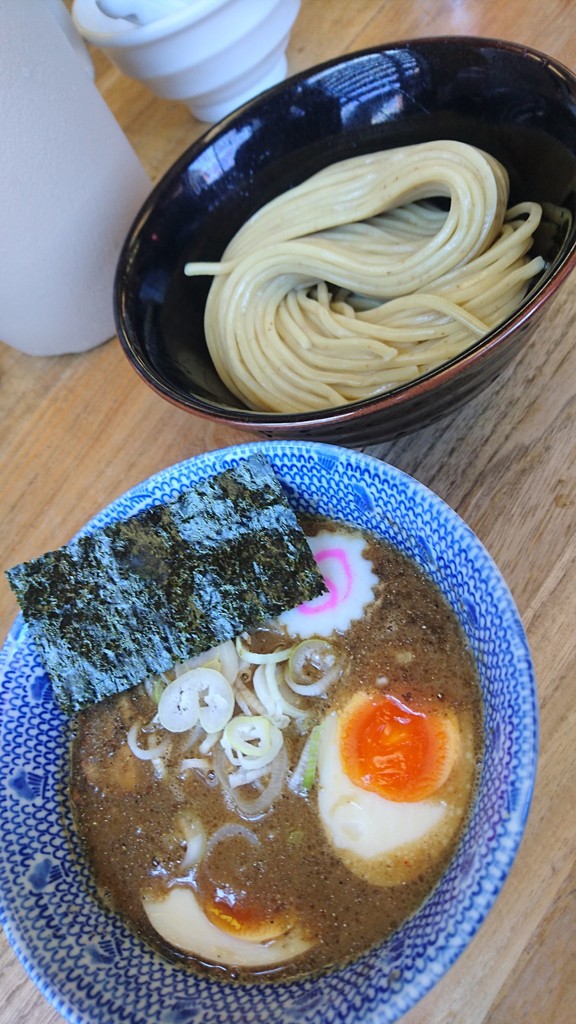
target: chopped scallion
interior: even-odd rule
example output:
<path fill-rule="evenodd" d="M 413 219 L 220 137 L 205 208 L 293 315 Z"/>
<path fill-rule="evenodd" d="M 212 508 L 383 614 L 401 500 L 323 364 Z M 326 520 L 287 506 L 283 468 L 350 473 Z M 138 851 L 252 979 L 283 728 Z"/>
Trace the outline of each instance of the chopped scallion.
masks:
<path fill-rule="evenodd" d="M 320 739 L 320 726 L 316 725 L 311 731 L 308 744 L 307 759 L 302 780 L 302 786 L 307 792 L 314 784 L 318 762 Z"/>

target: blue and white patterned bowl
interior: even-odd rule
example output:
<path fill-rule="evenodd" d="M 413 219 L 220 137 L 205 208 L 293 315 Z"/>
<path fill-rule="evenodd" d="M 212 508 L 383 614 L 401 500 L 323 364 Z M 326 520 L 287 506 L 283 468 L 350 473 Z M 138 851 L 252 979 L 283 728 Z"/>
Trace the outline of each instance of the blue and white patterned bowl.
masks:
<path fill-rule="evenodd" d="M 66 798 L 67 722 L 53 701 L 51 687 L 20 617 L 8 637 L 0 661 L 0 894 L 2 923 L 15 950 L 36 985 L 60 1013 L 73 1024 L 341 1024 L 393 1024 L 434 985 L 466 947 L 494 903 L 513 862 L 523 832 L 531 798 L 537 759 L 537 706 L 530 654 L 517 610 L 500 573 L 474 534 L 451 508 L 415 480 L 376 459 L 338 447 L 304 442 L 279 441 L 248 444 L 206 454 L 163 471 L 121 497 L 87 524 L 87 531 L 171 498 L 195 481 L 231 466 L 258 449 L 268 454 L 296 511 L 317 512 L 355 523 L 384 537 L 417 561 L 436 581 L 461 620 L 476 657 L 484 695 L 486 747 L 480 787 L 468 827 L 453 861 L 425 905 L 384 944 L 344 969 L 311 980 L 273 986 L 242 988 L 194 977 L 145 948 L 117 918 L 102 911 L 95 899 L 94 888 L 74 834 Z"/>

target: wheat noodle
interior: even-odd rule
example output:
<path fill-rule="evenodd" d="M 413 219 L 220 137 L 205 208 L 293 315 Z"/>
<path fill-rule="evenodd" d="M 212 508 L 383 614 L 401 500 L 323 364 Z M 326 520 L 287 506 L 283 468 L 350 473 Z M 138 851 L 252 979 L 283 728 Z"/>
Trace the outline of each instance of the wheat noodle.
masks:
<path fill-rule="evenodd" d="M 508 176 L 502 165 L 487 153 L 464 143 L 443 140 L 355 157 L 331 165 L 261 208 L 235 235 L 218 263 L 187 263 L 186 275 L 214 275 L 205 310 L 206 342 L 217 371 L 229 390 L 252 409 L 277 413 L 297 413 L 318 410 L 385 393 L 454 358 L 510 316 L 524 298 L 532 280 L 545 267 L 542 258 L 528 255 L 542 214 L 538 203 L 526 202 L 508 209 Z"/>

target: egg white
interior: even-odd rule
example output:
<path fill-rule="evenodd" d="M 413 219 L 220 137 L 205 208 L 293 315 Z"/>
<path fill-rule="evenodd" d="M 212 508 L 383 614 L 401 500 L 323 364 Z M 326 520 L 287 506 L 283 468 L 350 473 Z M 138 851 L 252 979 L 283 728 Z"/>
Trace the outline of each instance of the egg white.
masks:
<path fill-rule="evenodd" d="M 313 943 L 295 929 L 267 942 L 252 941 L 226 932 L 220 929 L 207 918 L 190 886 L 175 886 L 161 899 L 144 898 L 143 904 L 150 923 L 155 930 L 169 945 L 199 958 L 204 962 L 222 964 L 231 967 L 255 968 L 275 965 L 294 958 L 307 950 Z"/>
<path fill-rule="evenodd" d="M 318 808 L 325 834 L 338 856 L 354 874 L 376 885 L 385 886 L 400 884 L 414 878 L 438 858 L 452 840 L 462 821 L 467 804 L 466 795 L 472 779 L 471 731 L 464 729 L 463 748 L 451 779 L 434 796 L 421 801 L 405 803 L 387 800 L 378 794 L 355 785 L 346 775 L 339 750 L 339 724 L 337 712 L 333 712 L 325 718 L 321 726 L 318 765 Z"/>

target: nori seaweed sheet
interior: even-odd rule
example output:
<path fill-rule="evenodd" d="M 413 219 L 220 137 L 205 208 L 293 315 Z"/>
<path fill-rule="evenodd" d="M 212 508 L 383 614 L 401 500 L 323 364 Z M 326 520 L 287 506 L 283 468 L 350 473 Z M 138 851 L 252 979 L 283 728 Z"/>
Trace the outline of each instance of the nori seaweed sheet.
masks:
<path fill-rule="evenodd" d="M 225 640 L 262 625 L 289 609 L 327 590 L 302 531 L 266 456 L 257 453 L 235 467 L 198 483 L 174 499 L 80 537 L 61 548 L 10 569 L 6 573 L 52 683 L 55 698 L 68 714 L 131 686 Z"/>

